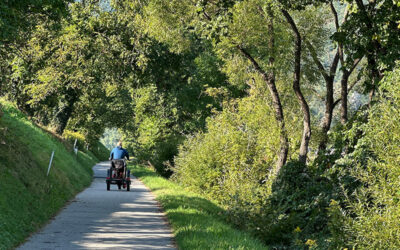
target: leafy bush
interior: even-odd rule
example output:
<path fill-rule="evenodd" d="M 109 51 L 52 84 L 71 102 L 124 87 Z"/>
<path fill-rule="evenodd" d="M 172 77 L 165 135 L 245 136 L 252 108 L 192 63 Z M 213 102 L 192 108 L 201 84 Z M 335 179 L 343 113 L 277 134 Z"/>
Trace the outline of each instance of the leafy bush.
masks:
<path fill-rule="evenodd" d="M 175 159 L 174 178 L 179 182 L 199 192 L 206 193 L 224 204 L 232 207 L 243 206 L 249 202 L 256 203 L 259 195 L 268 195 L 268 189 L 264 183 L 273 167 L 279 147 L 279 131 L 270 108 L 263 99 L 250 97 L 233 104 L 230 108 L 226 108 L 219 114 L 207 121 L 207 133 L 201 132 L 190 138 L 181 146 L 179 155 Z"/>
<path fill-rule="evenodd" d="M 86 142 L 85 144 L 85 139 L 84 135 L 78 132 L 76 132 L 68 130 L 64 130 L 63 134 L 63 138 L 73 144 L 74 144 L 75 140 L 77 140 L 77 144 L 76 146 L 80 149 L 78 150 L 82 150 L 85 148 Z"/>
<path fill-rule="evenodd" d="M 320 155 L 307 166 L 291 159 L 275 177 L 273 173 L 273 166 L 279 145 L 279 131 L 273 118 L 273 114 L 264 98 L 254 95 L 233 102 L 222 111 L 207 121 L 207 131 L 188 138 L 181 147 L 175 162 L 173 178 L 178 182 L 217 201 L 227 209 L 231 222 L 252 232 L 265 240 L 269 246 L 280 248 L 307 248 L 332 249 L 357 246 L 365 247 L 388 248 L 398 247 L 397 240 L 391 240 L 389 235 L 397 235 L 398 193 L 400 189 L 398 163 L 399 143 L 398 139 L 400 118 L 399 88 L 391 85 L 382 89 L 384 100 L 371 110 L 361 109 L 345 126 L 336 125 L 330 135 L 331 144 L 326 153 Z M 292 147 L 296 147 L 296 133 L 290 130 Z M 382 122 L 388 128 L 382 133 Z M 291 148 L 292 158 L 297 153 Z M 368 244 L 361 242 L 368 238 Z"/>
<path fill-rule="evenodd" d="M 362 137 L 358 141 L 353 152 L 339 162 L 351 169 L 351 175 L 364 185 L 357 188 L 347 200 L 348 213 L 343 213 L 344 224 L 342 230 L 347 232 L 346 243 L 360 248 L 383 249 L 400 249 L 400 233 L 399 229 L 400 213 L 400 157 L 400 68 L 392 72 L 383 79 L 378 101 L 370 111 L 367 123 L 361 125 L 358 130 L 362 132 Z"/>
<path fill-rule="evenodd" d="M 222 112 L 207 120 L 207 132 L 201 132 L 187 139 L 180 148 L 179 153 L 175 160 L 173 179 L 192 190 L 203 194 L 217 201 L 228 210 L 230 221 L 238 226 L 251 231 L 272 244 L 278 244 L 284 241 L 291 241 L 292 233 L 295 228 L 304 224 L 299 223 L 292 216 L 293 224 L 284 219 L 276 222 L 274 216 L 279 215 L 276 211 L 284 214 L 287 207 L 282 207 L 275 211 L 279 205 L 277 200 L 286 199 L 288 194 L 298 189 L 291 190 L 291 186 L 286 190 L 283 186 L 281 192 L 277 185 L 273 184 L 275 180 L 275 164 L 279 149 L 279 129 L 275 120 L 273 111 L 269 103 L 269 97 L 259 88 L 250 90 L 250 96 L 231 102 Z M 293 149 L 300 138 L 296 121 L 287 119 L 291 122 L 288 126 L 291 136 L 291 154 L 296 158 L 297 152 Z M 279 227 L 287 227 L 287 230 L 280 230 L 288 233 L 285 239 L 275 237 Z M 310 189 L 302 191 L 302 197 L 308 195 L 313 187 L 311 180 L 306 183 L 301 183 L 297 185 L 310 185 Z M 285 173 L 286 177 L 298 181 L 297 173 Z M 299 197 L 289 197 L 289 199 L 296 199 Z M 309 215 L 305 212 L 299 216 Z M 320 224 L 316 219 L 315 224 Z M 329 199 L 325 202 L 329 205 Z"/>
<path fill-rule="evenodd" d="M 150 161 L 155 167 L 160 174 L 167 175 L 170 173 L 163 163 L 166 161 L 172 159 L 177 152 L 177 145 L 182 141 L 182 137 L 177 134 L 177 112 L 174 100 L 169 98 L 158 92 L 155 84 L 135 90 L 135 101 L 134 108 L 135 118 L 132 124 L 130 124 L 123 130 L 123 140 L 129 152 L 136 156 L 139 161 Z"/>

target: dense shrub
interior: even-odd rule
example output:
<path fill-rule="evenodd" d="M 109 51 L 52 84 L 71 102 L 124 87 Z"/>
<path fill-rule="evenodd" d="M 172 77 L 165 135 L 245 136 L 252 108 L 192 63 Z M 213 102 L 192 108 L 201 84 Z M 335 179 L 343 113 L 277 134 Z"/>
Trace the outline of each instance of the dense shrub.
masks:
<path fill-rule="evenodd" d="M 269 106 L 265 104 L 265 99 L 250 97 L 239 101 L 207 121 L 207 132 L 199 133 L 195 136 L 188 139 L 180 149 L 180 153 L 175 159 L 174 178 L 179 182 L 197 191 L 208 194 L 223 204 L 234 206 L 244 206 L 248 203 L 256 203 L 260 200 L 258 196 L 266 196 L 269 192 L 265 182 L 273 168 L 279 146 L 279 131 Z"/>
<path fill-rule="evenodd" d="M 176 181 L 193 190 L 206 195 L 226 207 L 231 221 L 238 226 L 249 230 L 260 236 L 270 243 L 277 245 L 284 241 L 291 241 L 293 230 L 300 225 L 303 229 L 305 217 L 309 215 L 308 211 L 298 215 L 304 219 L 300 221 L 289 216 L 293 223 L 281 218 L 279 213 L 284 214 L 291 201 L 286 205 L 282 205 L 278 199 L 304 199 L 299 207 L 307 205 L 303 204 L 314 198 L 306 196 L 321 187 L 315 187 L 312 179 L 302 182 L 298 182 L 299 178 L 296 167 L 292 172 L 284 172 L 281 182 L 290 186 L 280 188 L 279 184 L 275 184 L 275 163 L 279 149 L 279 129 L 269 102 L 269 97 L 263 91 L 252 89 L 249 96 L 233 102 L 226 106 L 223 111 L 207 120 L 207 132 L 201 132 L 194 136 L 187 139 L 181 147 L 178 155 L 175 159 L 174 173 L 173 177 Z M 299 136 L 296 121 L 292 121 L 288 125 L 291 137 L 291 156 L 297 157 L 297 153 L 294 149 L 297 145 Z M 298 190 L 303 185 L 307 186 L 302 195 L 296 194 L 291 197 L 287 195 Z M 286 227 L 287 235 L 281 234 L 284 239 L 276 237 L 280 227 Z M 293 189 L 289 181 L 295 181 L 292 185 L 299 186 Z M 301 171 L 308 171 L 302 164 Z M 310 208 L 315 214 L 317 208 Z M 330 201 L 327 197 L 326 202 L 328 207 Z M 321 224 L 317 219 L 314 224 Z"/>
<path fill-rule="evenodd" d="M 149 162 L 154 165 L 158 172 L 164 175 L 168 175 L 169 171 L 165 167 L 164 162 L 172 158 L 177 152 L 177 145 L 181 142 L 183 137 L 177 133 L 177 110 L 175 106 L 175 100 L 167 97 L 157 91 L 156 85 L 151 85 L 136 90 L 135 95 L 134 112 L 135 116 L 133 122 L 123 129 L 123 138 L 124 144 L 132 154 L 136 156 L 139 161 Z"/>
<path fill-rule="evenodd" d="M 400 97 L 399 70 L 385 78 L 377 103 L 371 109 L 361 108 L 345 126 L 335 125 L 330 134 L 330 143 L 327 151 L 309 162 L 308 166 L 292 160 L 287 163 L 276 177 L 273 173 L 273 166 L 279 145 L 279 132 L 266 98 L 261 95 L 252 95 L 232 103 L 207 121 L 207 132 L 201 132 L 185 141 L 176 158 L 173 178 L 180 183 L 217 201 L 226 207 L 231 221 L 237 225 L 252 231 L 266 241 L 270 246 L 280 248 L 308 248 L 331 249 L 351 247 L 389 249 L 399 248 L 398 234 L 400 179 L 399 161 L 400 147 Z M 295 132 L 290 130 L 292 147 L 296 146 Z M 291 147 L 292 159 L 296 152 Z"/>
<path fill-rule="evenodd" d="M 378 101 L 369 112 L 368 122 L 359 126 L 357 131 L 361 131 L 361 137 L 358 141 L 354 151 L 346 157 L 337 162 L 352 170 L 351 175 L 363 184 L 347 198 L 347 208 L 336 208 L 336 212 L 340 209 L 343 211 L 341 220 L 343 221 L 342 231 L 346 232 L 344 235 L 346 244 L 360 248 L 379 249 L 400 249 L 400 233 L 399 229 L 400 211 L 400 140 L 400 68 L 385 77 L 382 84 Z"/>
<path fill-rule="evenodd" d="M 98 159 L 101 161 L 105 161 L 108 160 L 110 153 L 110 151 L 100 142 L 95 143 L 97 144 L 91 145 L 90 145 L 89 149 L 94 155 Z"/>
<path fill-rule="evenodd" d="M 74 144 L 76 139 L 77 144 L 76 145 L 80 151 L 84 149 L 86 145 L 85 140 L 85 138 L 83 134 L 79 132 L 76 132 L 68 130 L 64 130 L 63 134 L 63 138 L 67 141 L 68 141 L 72 144 Z"/>

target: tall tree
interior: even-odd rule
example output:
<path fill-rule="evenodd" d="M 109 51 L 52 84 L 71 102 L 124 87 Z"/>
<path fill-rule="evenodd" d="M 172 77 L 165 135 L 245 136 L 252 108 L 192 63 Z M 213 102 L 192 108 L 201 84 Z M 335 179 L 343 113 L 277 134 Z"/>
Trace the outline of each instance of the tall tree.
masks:
<path fill-rule="evenodd" d="M 364 54 L 367 60 L 369 75 L 369 80 L 366 85 L 367 90 L 369 91 L 370 101 L 371 102 L 379 82 L 382 78 L 385 71 L 393 69 L 395 62 L 400 56 L 400 29 L 398 29 L 398 20 L 400 20 L 400 1 L 378 0 L 371 1 L 353 0 L 347 0 L 351 7 L 347 20 L 335 37 L 336 40 L 343 44 L 344 49 L 346 49 L 353 58 L 359 58 Z"/>
<path fill-rule="evenodd" d="M 282 104 L 280 96 L 276 86 L 275 63 L 275 50 L 274 19 L 275 14 L 272 10 L 270 6 L 267 6 L 267 13 L 262 12 L 263 17 L 268 16 L 267 21 L 267 30 L 269 37 L 267 45 L 269 51 L 268 62 L 269 73 L 262 69 L 259 64 L 249 52 L 240 45 L 237 46 L 239 50 L 252 64 L 255 69 L 262 77 L 270 92 L 273 101 L 273 105 L 275 112 L 275 118 L 279 124 L 280 130 L 280 151 L 278 157 L 277 166 L 276 171 L 278 172 L 282 166 L 286 163 L 289 149 L 289 142 L 286 127 Z"/>
<path fill-rule="evenodd" d="M 289 148 L 289 142 L 281 95 L 278 90 L 277 79 L 286 78 L 287 68 L 291 57 L 296 62 L 293 86 L 304 114 L 304 128 L 299 159 L 304 162 L 307 157 L 308 145 L 311 134 L 311 121 L 308 104 L 301 91 L 300 84 L 301 47 L 295 54 L 291 53 L 292 46 L 289 42 L 287 26 L 282 26 L 281 6 L 278 1 L 267 2 L 252 0 L 250 1 L 201 1 L 197 2 L 175 1 L 171 3 L 161 3 L 153 0 L 149 6 L 151 15 L 145 17 L 163 28 L 159 29 L 155 27 L 149 31 L 152 35 L 178 49 L 182 49 L 182 43 L 178 46 L 174 43 L 183 39 L 186 43 L 187 33 L 191 31 L 212 42 L 215 50 L 220 54 L 222 60 L 229 64 L 230 58 L 240 55 L 250 62 L 249 72 L 256 72 L 270 92 L 276 120 L 280 128 L 280 148 L 278 153 L 277 170 L 281 168 L 287 160 Z M 179 34 L 180 38 L 171 40 L 164 30 L 173 30 L 173 34 Z M 155 10 L 163 9 L 162 13 L 156 14 Z M 300 7 L 289 6 L 295 9 Z M 172 22 L 173 26 L 167 26 Z M 252 27 L 251 33 L 248 27 Z"/>
<path fill-rule="evenodd" d="M 26 0 L 16 1 L 4 0 L 0 5 L 0 95 L 4 95 L 7 90 L 5 89 L 6 85 L 9 81 L 10 69 L 9 62 L 12 58 L 12 54 L 17 52 L 29 38 L 37 23 L 46 20 L 57 20 L 66 15 L 67 11 L 66 11 L 69 0 L 43 0 L 39 1 L 33 0 Z"/>
<path fill-rule="evenodd" d="M 299 161 L 305 163 L 306 163 L 309 144 L 311 137 L 311 119 L 309 107 L 307 102 L 302 92 L 300 87 L 301 71 L 301 58 L 302 42 L 302 38 L 297 26 L 294 21 L 289 12 L 284 9 L 281 10 L 287 21 L 290 25 L 294 33 L 295 37 L 295 42 L 294 65 L 294 71 L 293 88 L 295 92 L 301 106 L 303 114 L 303 131 L 301 143 L 299 153 Z"/>
<path fill-rule="evenodd" d="M 339 41 L 338 44 L 339 59 L 340 59 L 342 75 L 341 82 L 341 93 L 340 97 L 341 103 L 341 122 L 344 126 L 348 119 L 348 93 L 349 89 L 348 82 L 351 75 L 361 60 L 363 56 L 359 56 L 359 58 L 354 58 L 346 54 L 344 50 L 343 45 L 341 41 Z M 330 8 L 334 17 L 334 21 L 336 30 L 336 32 L 340 32 L 340 26 L 338 14 L 334 5 L 333 0 L 330 3 Z M 345 23 L 348 16 L 348 9 L 347 7 L 344 14 L 343 23 Z"/>

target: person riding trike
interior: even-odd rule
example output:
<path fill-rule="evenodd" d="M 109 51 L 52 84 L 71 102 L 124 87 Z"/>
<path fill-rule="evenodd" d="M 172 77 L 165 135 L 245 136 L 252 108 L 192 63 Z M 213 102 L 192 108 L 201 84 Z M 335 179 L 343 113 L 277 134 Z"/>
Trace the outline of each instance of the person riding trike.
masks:
<path fill-rule="evenodd" d="M 109 160 L 111 161 L 111 165 L 110 169 L 108 169 L 107 173 L 106 182 L 108 192 L 110 189 L 110 184 L 117 184 L 119 191 L 122 187 L 128 191 L 130 191 L 130 186 L 131 182 L 130 177 L 130 170 L 127 169 L 125 157 L 129 161 L 129 155 L 127 151 L 122 147 L 122 142 L 118 142 L 117 146 L 111 151 Z"/>

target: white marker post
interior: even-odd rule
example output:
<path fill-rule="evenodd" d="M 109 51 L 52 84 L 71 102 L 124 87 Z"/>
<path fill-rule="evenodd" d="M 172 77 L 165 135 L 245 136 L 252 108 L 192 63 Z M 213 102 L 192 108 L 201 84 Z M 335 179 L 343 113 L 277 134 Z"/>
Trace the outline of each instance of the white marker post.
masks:
<path fill-rule="evenodd" d="M 47 173 L 47 177 L 49 174 L 52 163 L 55 151 L 53 150 L 49 164 L 48 170 Z"/>
<path fill-rule="evenodd" d="M 74 144 L 73 149 L 76 156 L 78 152 L 77 142 L 77 140 L 76 138 Z"/>

